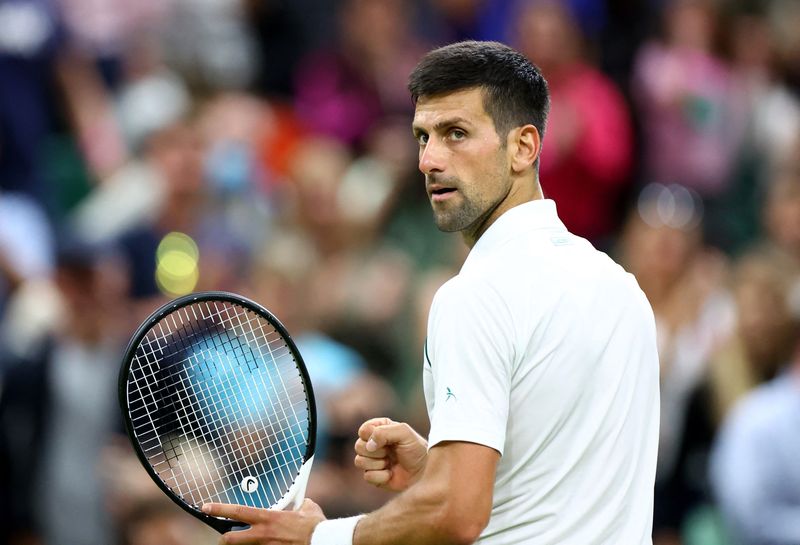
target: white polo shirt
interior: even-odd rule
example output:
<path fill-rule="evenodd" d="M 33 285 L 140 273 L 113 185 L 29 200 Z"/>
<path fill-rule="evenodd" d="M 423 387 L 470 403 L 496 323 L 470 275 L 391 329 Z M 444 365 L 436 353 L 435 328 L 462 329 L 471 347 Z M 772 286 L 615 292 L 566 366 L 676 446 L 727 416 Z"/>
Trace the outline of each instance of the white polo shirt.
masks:
<path fill-rule="evenodd" d="M 429 447 L 444 441 L 467 441 L 489 446 L 502 454 L 496 474 L 491 520 L 478 542 L 493 545 L 595 545 L 650 545 L 659 417 L 658 361 L 653 313 L 635 278 L 585 240 L 569 233 L 557 216 L 554 201 L 538 199 L 507 211 L 479 238 L 458 275 L 439 288 L 430 311 L 424 368 L 424 385 L 431 425 Z"/>

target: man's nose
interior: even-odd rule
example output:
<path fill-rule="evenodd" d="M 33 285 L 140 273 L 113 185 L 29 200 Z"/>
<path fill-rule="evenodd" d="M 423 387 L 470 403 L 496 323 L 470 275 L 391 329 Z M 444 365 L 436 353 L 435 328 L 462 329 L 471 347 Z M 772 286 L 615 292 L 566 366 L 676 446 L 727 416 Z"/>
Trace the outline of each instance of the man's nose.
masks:
<path fill-rule="evenodd" d="M 419 170 L 424 174 L 430 174 L 436 172 L 443 172 L 445 168 L 445 151 L 446 151 L 442 145 L 437 145 L 431 138 L 422 150 L 420 150 L 419 157 Z"/>

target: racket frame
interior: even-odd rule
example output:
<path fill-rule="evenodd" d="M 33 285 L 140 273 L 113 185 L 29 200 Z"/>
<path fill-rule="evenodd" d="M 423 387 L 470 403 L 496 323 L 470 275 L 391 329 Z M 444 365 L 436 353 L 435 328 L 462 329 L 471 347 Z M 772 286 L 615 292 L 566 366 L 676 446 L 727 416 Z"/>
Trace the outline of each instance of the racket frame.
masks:
<path fill-rule="evenodd" d="M 309 414 L 309 438 L 302 465 L 290 488 L 278 502 L 268 509 L 298 508 L 303 498 L 315 451 L 316 441 L 316 406 L 311 381 L 305 364 L 291 336 L 278 318 L 263 306 L 243 296 L 234 293 L 221 291 L 206 291 L 189 294 L 175 299 L 163 305 L 153 312 L 135 331 L 125 351 L 119 376 L 118 389 L 118 396 L 127 434 L 137 456 L 151 478 L 171 500 L 188 513 L 221 533 L 245 527 L 241 522 L 209 516 L 186 502 L 170 489 L 152 467 L 135 435 L 128 404 L 128 394 L 127 387 L 131 364 L 138 348 L 145 335 L 164 317 L 194 303 L 206 301 L 233 303 L 254 312 L 268 321 L 286 342 L 304 382 Z"/>

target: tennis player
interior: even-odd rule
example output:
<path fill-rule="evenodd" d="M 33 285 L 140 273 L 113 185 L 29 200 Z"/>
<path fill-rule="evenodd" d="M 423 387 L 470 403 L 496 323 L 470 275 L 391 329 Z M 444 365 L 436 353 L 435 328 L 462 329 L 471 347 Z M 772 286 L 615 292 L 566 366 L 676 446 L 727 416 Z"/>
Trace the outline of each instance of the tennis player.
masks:
<path fill-rule="evenodd" d="M 659 414 L 658 366 L 653 312 L 634 278 L 585 240 L 569 233 L 558 217 L 555 202 L 544 199 L 537 173 L 549 104 L 547 85 L 537 68 L 516 51 L 495 42 L 462 42 L 431 51 L 411 74 L 409 87 L 416 106 L 412 130 L 419 144 L 419 160 L 438 229 L 461 233 L 471 250 L 459 274 L 440 288 L 431 306 L 423 364 L 425 393 L 431 425 L 427 441 L 405 424 L 379 417 L 361 425 L 354 462 L 369 483 L 401 492 L 377 511 L 358 517 L 328 520 L 309 499 L 297 513 L 271 512 L 235 506 L 208 506 L 208 513 L 236 518 L 252 525 L 250 530 L 225 534 L 223 543 L 293 543 L 305 545 L 446 544 L 537 545 L 650 544 Z"/>

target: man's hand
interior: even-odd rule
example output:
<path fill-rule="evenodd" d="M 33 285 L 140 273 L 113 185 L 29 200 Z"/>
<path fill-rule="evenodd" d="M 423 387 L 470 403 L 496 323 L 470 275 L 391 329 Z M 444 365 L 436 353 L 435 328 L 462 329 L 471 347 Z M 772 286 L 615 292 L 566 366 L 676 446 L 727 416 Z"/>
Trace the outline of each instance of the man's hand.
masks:
<path fill-rule="evenodd" d="M 366 421 L 358 431 L 359 437 L 355 444 L 355 466 L 364 471 L 364 479 L 375 486 L 395 491 L 405 490 L 419 479 L 426 464 L 428 454 L 426 441 L 407 424 L 395 422 L 387 418 L 377 418 Z"/>
<path fill-rule="evenodd" d="M 248 529 L 228 532 L 220 537 L 220 544 L 227 545 L 275 545 L 279 544 L 296 545 L 308 545 L 315 526 L 326 518 L 319 506 L 307 498 L 298 511 L 276 511 L 245 506 L 228 504 L 216 504 L 208 503 L 203 505 L 202 510 L 207 515 L 229 518 L 251 526 Z"/>

